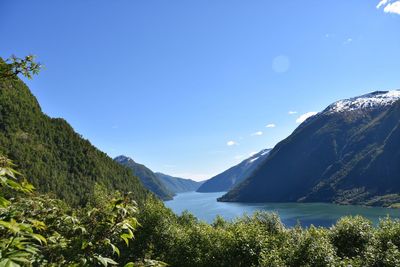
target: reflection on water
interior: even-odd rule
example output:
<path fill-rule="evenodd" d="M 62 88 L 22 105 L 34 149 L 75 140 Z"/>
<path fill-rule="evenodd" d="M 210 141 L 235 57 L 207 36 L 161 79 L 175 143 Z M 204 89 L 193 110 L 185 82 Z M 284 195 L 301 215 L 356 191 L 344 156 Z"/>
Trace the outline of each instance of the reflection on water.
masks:
<path fill-rule="evenodd" d="M 251 214 L 257 210 L 261 210 L 275 212 L 278 214 L 285 225 L 290 227 L 296 225 L 298 221 L 303 226 L 308 226 L 312 224 L 316 226 L 323 226 L 328 227 L 335 223 L 338 218 L 347 215 L 361 215 L 368 218 L 376 223 L 382 218 L 388 215 L 393 218 L 400 218 L 400 210 L 375 207 L 351 206 L 347 206 L 323 203 L 235 203 L 217 202 L 216 199 L 224 194 L 224 192 L 212 193 L 205 193 L 189 192 L 178 194 L 173 200 L 165 202 L 166 206 L 172 209 L 175 213 L 180 214 L 183 210 L 188 210 L 200 219 L 211 223 L 218 214 L 227 219 L 231 219 L 246 214 Z"/>

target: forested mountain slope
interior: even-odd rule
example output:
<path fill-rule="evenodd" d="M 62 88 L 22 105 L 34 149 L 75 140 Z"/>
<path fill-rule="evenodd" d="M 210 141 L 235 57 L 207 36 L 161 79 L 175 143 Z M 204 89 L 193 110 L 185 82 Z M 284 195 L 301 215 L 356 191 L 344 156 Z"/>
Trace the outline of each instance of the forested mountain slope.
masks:
<path fill-rule="evenodd" d="M 85 204 L 92 194 L 95 183 L 100 183 L 112 190 L 132 191 L 139 202 L 149 193 L 142 185 L 137 177 L 133 176 L 129 170 L 115 162 L 104 153 L 100 151 L 75 131 L 65 120 L 58 118 L 51 118 L 43 113 L 36 99 L 25 84 L 20 79 L 1 79 L 0 84 L 0 153 L 7 156 L 16 163 L 17 167 L 40 192 L 51 192 L 72 204 Z"/>
<path fill-rule="evenodd" d="M 161 200 L 171 200 L 175 194 L 167 188 L 160 180 L 153 171 L 148 168 L 144 165 L 135 162 L 133 159 L 126 156 L 121 155 L 113 159 L 118 163 L 126 167 L 131 170 L 133 175 L 139 177 L 145 187 L 158 196 Z"/>
<path fill-rule="evenodd" d="M 322 112 L 310 118 L 300 125 L 290 136 L 278 144 L 270 153 L 269 157 L 251 177 L 222 197 L 220 201 L 271 202 L 301 201 L 310 202 L 330 202 L 387 206 L 400 202 L 400 90 L 385 92 L 380 91 L 358 97 L 339 101 L 329 106 Z"/>

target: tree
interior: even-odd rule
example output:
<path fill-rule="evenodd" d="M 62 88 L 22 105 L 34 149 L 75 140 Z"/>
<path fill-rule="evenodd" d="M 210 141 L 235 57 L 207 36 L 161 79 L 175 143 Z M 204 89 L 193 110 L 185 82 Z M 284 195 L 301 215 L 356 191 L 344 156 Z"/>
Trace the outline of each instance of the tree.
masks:
<path fill-rule="evenodd" d="M 38 62 L 35 62 L 35 55 L 28 55 L 23 58 L 19 58 L 13 55 L 4 62 L 7 64 L 0 64 L 0 79 L 10 79 L 8 78 L 15 79 L 20 74 L 29 79 L 32 79 L 33 75 L 37 75 L 40 71 L 42 69 L 43 65 Z"/>
<path fill-rule="evenodd" d="M 33 186 L 28 183 L 23 178 L 22 182 L 19 182 L 17 177 L 21 175 L 18 172 L 14 170 L 14 165 L 11 160 L 0 155 L 0 189 L 2 189 L 0 196 L 0 266 L 21 266 L 18 264 L 30 264 L 35 261 L 36 256 L 39 252 L 40 245 L 46 243 L 46 239 L 41 235 L 34 232 L 34 228 L 42 228 L 46 226 L 43 223 L 37 220 L 26 221 L 22 222 L 17 221 L 6 212 L 6 208 L 12 203 L 3 194 L 3 190 L 10 190 L 16 192 L 30 193 L 34 190 Z"/>

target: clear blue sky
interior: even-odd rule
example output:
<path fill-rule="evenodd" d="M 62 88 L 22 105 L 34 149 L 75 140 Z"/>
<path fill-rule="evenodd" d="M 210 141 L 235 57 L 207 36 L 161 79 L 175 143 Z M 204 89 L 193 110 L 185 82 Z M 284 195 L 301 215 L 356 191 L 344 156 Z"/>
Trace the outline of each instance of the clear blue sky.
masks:
<path fill-rule="evenodd" d="M 370 91 L 400 88 L 400 16 L 394 0 L 376 8 L 380 0 L 289 0 L 285 1 L 187 0 L 176 1 L 136 0 L 99 0 L 37 1 L 1 0 L 0 5 L 0 56 L 35 54 L 46 67 L 37 77 L 27 83 L 38 98 L 44 112 L 53 117 L 63 117 L 80 133 L 97 147 L 113 157 L 123 153 L 156 171 L 197 179 L 205 179 L 226 169 L 254 152 L 271 147 L 287 136 L 298 126 L 296 119 L 304 113 L 321 110 L 333 101 L 366 93 Z M 266 128 L 267 124 L 275 124 L 274 128 Z M 289 110 L 298 112 L 290 115 Z"/>

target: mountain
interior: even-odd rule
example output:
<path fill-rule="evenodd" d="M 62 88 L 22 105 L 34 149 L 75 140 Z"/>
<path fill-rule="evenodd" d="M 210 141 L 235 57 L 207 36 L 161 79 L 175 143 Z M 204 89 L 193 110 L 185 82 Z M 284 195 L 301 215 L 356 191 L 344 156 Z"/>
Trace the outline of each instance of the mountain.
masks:
<path fill-rule="evenodd" d="M 51 118 L 43 113 L 39 104 L 26 85 L 20 79 L 0 79 L 0 154 L 4 155 L 14 161 L 18 170 L 35 186 L 37 191 L 44 193 L 50 192 L 73 205 L 84 205 L 92 195 L 95 183 L 103 184 L 108 190 L 132 191 L 138 203 L 146 198 L 148 192 L 141 184 L 138 178 L 132 175 L 129 170 L 119 165 L 76 132 L 64 119 L 56 118 Z M 5 63 L 0 60 L 0 65 Z"/>
<path fill-rule="evenodd" d="M 128 157 L 122 155 L 115 158 L 114 160 L 118 163 L 128 168 L 132 171 L 132 174 L 140 178 L 144 186 L 156 195 L 163 200 L 171 200 L 175 194 L 167 188 L 160 180 L 153 171 L 152 171 L 144 165 L 137 163 L 132 159 Z"/>
<path fill-rule="evenodd" d="M 252 173 L 259 165 L 263 163 L 268 156 L 271 149 L 265 149 L 243 161 L 237 165 L 211 178 L 201 185 L 197 191 L 198 192 L 222 192 L 227 191 L 231 189 L 236 185 L 248 178 Z"/>
<path fill-rule="evenodd" d="M 277 144 L 263 164 L 245 181 L 219 199 L 221 201 L 262 202 L 332 202 L 344 204 L 356 204 L 389 206 L 400 201 L 400 90 L 393 91 L 379 91 L 358 97 L 339 101 L 334 103 L 321 112 L 302 123 L 289 137 Z"/>
<path fill-rule="evenodd" d="M 161 182 L 165 185 L 168 190 L 174 193 L 180 193 L 185 192 L 196 191 L 203 183 L 204 182 L 199 182 L 191 180 L 192 179 L 187 179 L 175 177 L 161 173 L 157 172 L 159 173 L 155 173 L 155 174 Z"/>

